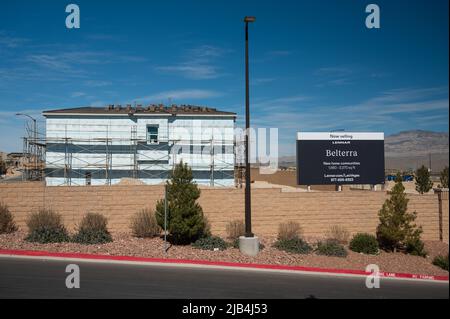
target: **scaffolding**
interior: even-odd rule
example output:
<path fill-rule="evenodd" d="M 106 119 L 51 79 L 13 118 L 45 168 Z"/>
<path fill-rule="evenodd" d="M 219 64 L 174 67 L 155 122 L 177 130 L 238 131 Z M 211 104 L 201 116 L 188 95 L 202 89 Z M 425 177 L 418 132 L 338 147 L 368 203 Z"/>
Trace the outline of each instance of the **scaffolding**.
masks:
<path fill-rule="evenodd" d="M 234 149 L 235 167 L 234 172 L 235 186 L 238 188 L 242 188 L 245 183 L 245 172 L 246 168 L 245 163 L 245 140 L 244 142 L 242 135 L 240 138 L 236 137 L 235 138 L 234 145 Z"/>
<path fill-rule="evenodd" d="M 90 184 L 90 180 L 94 177 L 91 172 L 96 171 L 95 179 L 105 180 L 105 185 L 111 185 L 113 177 L 112 169 L 128 171 L 127 178 L 138 179 L 159 179 L 166 180 L 177 164 L 178 148 L 184 146 L 193 147 L 192 141 L 185 141 L 178 139 L 170 139 L 168 133 L 166 138 L 159 139 L 157 143 L 149 143 L 147 139 L 139 139 L 137 132 L 137 126 L 131 126 L 129 138 L 114 138 L 109 136 L 109 129 L 106 130 L 106 138 L 79 138 L 67 137 L 67 125 L 64 136 L 58 137 L 46 137 L 35 134 L 31 130 L 27 130 L 28 136 L 24 138 L 24 155 L 26 159 L 22 175 L 24 180 L 43 180 L 47 177 L 53 177 L 62 175 L 61 180 L 56 186 L 81 186 Z M 201 146 L 210 145 L 210 157 L 208 166 L 200 163 L 191 165 L 192 170 L 209 170 L 209 186 L 230 186 L 221 183 L 222 178 L 235 180 L 235 171 L 236 162 L 229 163 L 214 150 L 218 147 L 224 147 L 224 144 L 211 138 L 210 140 L 202 141 Z M 131 159 L 127 162 L 120 162 L 113 163 L 113 149 L 115 155 L 125 155 Z M 235 154 L 233 140 L 233 152 Z"/>
<path fill-rule="evenodd" d="M 42 180 L 44 176 L 45 160 L 45 141 L 41 138 L 41 134 L 36 127 L 30 127 L 28 122 L 25 127 L 26 135 L 23 139 L 23 150 L 22 154 L 23 158 L 23 162 L 21 166 L 22 176 L 22 180 L 33 181 L 37 181 Z"/>

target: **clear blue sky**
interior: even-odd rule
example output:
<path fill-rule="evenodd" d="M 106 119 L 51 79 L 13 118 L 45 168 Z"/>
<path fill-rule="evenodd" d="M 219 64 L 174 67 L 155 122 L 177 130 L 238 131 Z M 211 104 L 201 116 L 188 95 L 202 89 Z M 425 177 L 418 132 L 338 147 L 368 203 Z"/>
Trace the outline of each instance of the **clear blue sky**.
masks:
<path fill-rule="evenodd" d="M 42 110 L 90 105 L 99 106 L 115 103 L 167 103 L 170 97 L 173 103 L 205 105 L 239 113 L 238 124 L 242 124 L 244 105 L 244 27 L 242 20 L 245 15 L 254 15 L 258 19 L 250 26 L 251 48 L 251 91 L 252 123 L 258 127 L 279 127 L 280 154 L 293 156 L 295 148 L 295 133 L 299 130 L 324 131 L 342 129 L 349 131 L 383 131 L 388 135 L 402 130 L 421 129 L 448 132 L 449 97 L 448 0 L 420 1 L 381 0 L 261 1 L 186 1 L 115 1 L 73 0 L 81 9 L 81 28 L 68 30 L 65 26 L 65 8 L 69 1 L 2 1 L 0 8 L 0 150 L 13 151 L 21 149 L 24 121 L 13 116 L 20 111 L 36 115 Z M 370 3 L 379 4 L 381 11 L 381 29 L 366 29 L 365 24 L 365 6 Z"/>

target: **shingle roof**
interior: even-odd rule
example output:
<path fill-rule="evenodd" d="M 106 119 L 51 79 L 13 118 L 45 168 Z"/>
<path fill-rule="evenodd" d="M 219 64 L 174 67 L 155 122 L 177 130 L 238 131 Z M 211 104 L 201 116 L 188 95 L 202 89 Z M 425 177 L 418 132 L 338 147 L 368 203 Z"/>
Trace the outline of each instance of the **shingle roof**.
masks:
<path fill-rule="evenodd" d="M 197 114 L 220 115 L 235 115 L 237 113 L 220 111 L 214 108 L 200 106 L 186 105 L 179 105 L 166 106 L 161 104 L 159 105 L 152 105 L 146 106 L 138 105 L 134 107 L 130 105 L 123 106 L 119 105 L 109 105 L 105 107 L 80 107 L 76 108 L 60 109 L 44 111 L 42 115 L 73 114 L 90 114 L 95 115 L 106 114 L 122 114 L 126 115 L 141 114 L 165 114 L 176 115 L 180 114 L 193 115 Z"/>

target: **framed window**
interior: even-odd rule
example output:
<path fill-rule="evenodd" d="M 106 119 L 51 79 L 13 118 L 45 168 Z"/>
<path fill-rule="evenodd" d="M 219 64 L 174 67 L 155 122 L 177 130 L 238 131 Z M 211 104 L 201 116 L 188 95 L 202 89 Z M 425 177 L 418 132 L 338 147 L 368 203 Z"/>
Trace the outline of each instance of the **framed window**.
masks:
<path fill-rule="evenodd" d="M 147 143 L 150 144 L 157 144 L 158 142 L 158 134 L 159 126 L 157 125 L 148 125 L 147 128 Z"/>

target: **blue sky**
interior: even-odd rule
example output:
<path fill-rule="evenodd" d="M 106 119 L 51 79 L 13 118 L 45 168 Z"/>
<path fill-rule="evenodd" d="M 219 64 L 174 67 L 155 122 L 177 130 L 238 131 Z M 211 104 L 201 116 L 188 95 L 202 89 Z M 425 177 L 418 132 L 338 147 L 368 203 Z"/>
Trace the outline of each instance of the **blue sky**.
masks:
<path fill-rule="evenodd" d="M 2 1 L 0 12 L 0 151 L 20 151 L 25 119 L 13 116 L 18 111 L 38 116 L 41 110 L 91 105 L 100 106 L 115 103 L 170 103 L 205 105 L 239 113 L 238 124 L 242 125 L 244 106 L 244 15 L 255 15 L 257 20 L 250 27 L 251 94 L 252 124 L 258 127 L 279 127 L 280 155 L 293 155 L 295 151 L 295 133 L 300 130 L 323 131 L 344 129 L 348 131 L 382 131 L 389 135 L 403 130 L 420 129 L 448 132 L 449 97 L 448 0 L 420 1 L 392 0 L 388 1 L 334 0 L 308 1 L 186 1 L 114 1 L 74 0 L 81 10 L 81 29 L 65 28 L 65 8 L 69 1 Z M 381 29 L 365 28 L 365 6 L 370 3 L 377 3 L 381 10 Z"/>

